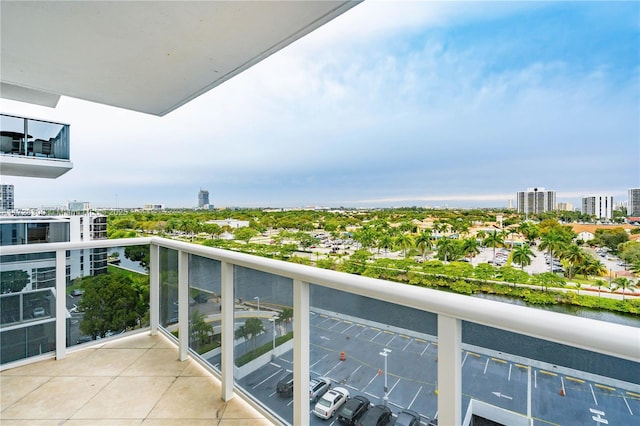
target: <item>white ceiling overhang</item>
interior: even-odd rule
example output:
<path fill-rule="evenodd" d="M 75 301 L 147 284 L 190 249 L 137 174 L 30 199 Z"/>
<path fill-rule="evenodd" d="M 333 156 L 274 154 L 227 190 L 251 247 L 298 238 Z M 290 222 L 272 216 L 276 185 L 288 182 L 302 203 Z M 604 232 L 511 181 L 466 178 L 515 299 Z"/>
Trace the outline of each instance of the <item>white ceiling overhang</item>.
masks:
<path fill-rule="evenodd" d="M 0 5 L 0 97 L 54 107 L 61 95 L 161 116 L 168 113 L 222 83 L 355 6 L 359 1 L 60 1 L 13 1 L 1 0 Z"/>

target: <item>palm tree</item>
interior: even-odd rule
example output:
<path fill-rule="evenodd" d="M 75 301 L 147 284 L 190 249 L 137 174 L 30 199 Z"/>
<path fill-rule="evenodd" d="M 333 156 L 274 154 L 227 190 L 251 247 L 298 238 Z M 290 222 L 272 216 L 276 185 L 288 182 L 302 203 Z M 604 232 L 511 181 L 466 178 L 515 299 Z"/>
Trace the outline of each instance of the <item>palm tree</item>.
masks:
<path fill-rule="evenodd" d="M 604 265 L 597 259 L 590 255 L 586 255 L 584 260 L 582 264 L 578 265 L 578 269 L 584 276 L 586 280 L 590 276 L 599 276 L 607 271 Z"/>
<path fill-rule="evenodd" d="M 406 257 L 407 252 L 407 248 L 411 248 L 413 245 L 413 239 L 408 234 L 402 233 L 396 237 L 396 238 L 394 242 L 396 246 L 397 247 L 401 248 L 403 251 L 403 256 Z"/>
<path fill-rule="evenodd" d="M 634 291 L 636 287 L 635 283 L 631 280 L 625 277 L 617 277 L 612 281 L 612 285 L 611 290 L 614 292 L 619 289 L 622 289 L 623 301 L 625 300 L 625 291 L 628 290 Z"/>
<path fill-rule="evenodd" d="M 439 239 L 437 243 L 438 257 L 443 259 L 446 263 L 450 259 L 455 259 L 457 252 L 457 248 L 454 241 L 448 238 L 444 237 Z"/>
<path fill-rule="evenodd" d="M 581 264 L 585 261 L 586 257 L 584 251 L 580 247 L 575 244 L 570 244 L 565 250 L 560 253 L 560 257 L 568 262 L 570 266 L 568 278 L 571 279 L 573 278 L 573 273 L 576 265 Z"/>
<path fill-rule="evenodd" d="M 564 242 L 561 234 L 560 234 L 553 229 L 551 229 L 541 236 L 540 249 L 548 251 L 549 257 L 550 272 L 554 271 L 553 270 L 554 261 L 554 253 L 558 252 L 564 248 Z"/>
<path fill-rule="evenodd" d="M 390 248 L 393 246 L 393 241 L 389 234 L 385 233 L 379 237 L 377 244 L 378 252 L 378 254 L 380 249 L 385 249 L 385 253 Z"/>
<path fill-rule="evenodd" d="M 496 255 L 496 247 L 504 245 L 504 240 L 501 232 L 496 231 L 498 230 L 492 230 L 483 241 L 485 245 L 493 248 L 493 262 L 495 265 Z"/>
<path fill-rule="evenodd" d="M 474 238 L 467 238 L 463 240 L 462 245 L 462 249 L 463 253 L 465 256 L 469 256 L 471 259 L 480 252 L 479 245 L 478 241 Z"/>
<path fill-rule="evenodd" d="M 512 261 L 521 265 L 521 270 L 523 271 L 525 266 L 529 266 L 532 262 L 532 258 L 534 255 L 533 251 L 530 249 L 529 245 L 525 244 L 513 250 L 512 257 Z"/>
<path fill-rule="evenodd" d="M 432 245 L 431 246 L 432 233 L 431 229 L 426 229 L 421 232 L 415 239 L 415 244 L 417 248 L 421 251 L 422 257 L 424 260 L 426 251 L 431 249 Z"/>
<path fill-rule="evenodd" d="M 602 280 L 596 280 L 595 283 L 598 289 L 598 295 L 600 298 L 601 289 L 602 287 L 606 287 L 608 288 L 606 281 Z"/>

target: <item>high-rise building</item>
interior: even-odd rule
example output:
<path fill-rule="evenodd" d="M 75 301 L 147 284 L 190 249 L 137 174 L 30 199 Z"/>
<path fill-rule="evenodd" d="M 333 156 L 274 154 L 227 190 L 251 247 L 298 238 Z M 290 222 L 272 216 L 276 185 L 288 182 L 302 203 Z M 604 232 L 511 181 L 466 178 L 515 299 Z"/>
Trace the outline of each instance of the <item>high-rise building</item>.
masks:
<path fill-rule="evenodd" d="M 0 211 L 8 211 L 14 209 L 14 185 L 2 184 L 0 187 Z"/>
<path fill-rule="evenodd" d="M 555 210 L 556 206 L 556 191 L 546 191 L 545 188 L 528 188 L 527 191 L 517 192 L 517 208 L 519 213 L 532 214 L 538 214 L 549 211 Z"/>
<path fill-rule="evenodd" d="M 209 205 L 209 192 L 206 190 L 202 190 L 202 188 L 199 192 L 198 197 L 198 207 L 200 208 L 204 208 Z"/>
<path fill-rule="evenodd" d="M 573 205 L 572 203 L 564 202 L 561 202 L 557 203 L 556 209 L 560 211 L 573 211 Z"/>
<path fill-rule="evenodd" d="M 636 217 L 640 216 L 640 188 L 633 189 L 628 189 L 627 216 L 631 216 Z"/>
<path fill-rule="evenodd" d="M 590 195 L 582 198 L 582 206 L 581 213 L 593 216 L 599 219 L 611 220 L 613 217 L 613 196 L 599 195 Z"/>

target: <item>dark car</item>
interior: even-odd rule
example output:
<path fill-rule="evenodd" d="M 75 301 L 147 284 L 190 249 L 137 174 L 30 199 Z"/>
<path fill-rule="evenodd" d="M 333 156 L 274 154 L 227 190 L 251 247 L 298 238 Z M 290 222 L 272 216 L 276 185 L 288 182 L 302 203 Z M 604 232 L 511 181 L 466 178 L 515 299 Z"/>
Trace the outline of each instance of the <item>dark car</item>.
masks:
<path fill-rule="evenodd" d="M 383 405 L 376 405 L 369 408 L 367 412 L 363 415 L 357 423 L 358 426 L 381 426 L 386 425 L 390 422 L 392 414 L 391 410 L 387 407 Z"/>
<path fill-rule="evenodd" d="M 204 293 L 199 293 L 194 298 L 197 303 L 207 303 L 208 301 L 208 296 Z"/>
<path fill-rule="evenodd" d="M 294 373 L 290 372 L 280 380 L 277 385 L 276 390 L 279 395 L 284 396 L 292 396 L 293 392 L 293 374 Z"/>
<path fill-rule="evenodd" d="M 369 409 L 370 401 L 366 397 L 357 395 L 352 398 L 345 403 L 338 412 L 338 417 L 337 418 L 340 423 L 348 425 L 355 425 L 357 420 Z"/>
<path fill-rule="evenodd" d="M 420 415 L 416 412 L 411 410 L 405 409 L 400 412 L 392 425 L 399 426 L 420 426 Z"/>

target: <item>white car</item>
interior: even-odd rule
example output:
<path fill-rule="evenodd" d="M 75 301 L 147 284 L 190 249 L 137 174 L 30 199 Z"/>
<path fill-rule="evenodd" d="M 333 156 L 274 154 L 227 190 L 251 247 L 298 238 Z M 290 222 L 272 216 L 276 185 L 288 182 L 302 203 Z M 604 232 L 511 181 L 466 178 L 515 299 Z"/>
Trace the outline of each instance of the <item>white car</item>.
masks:
<path fill-rule="evenodd" d="M 335 388 L 327 391 L 317 403 L 314 408 L 314 414 L 323 419 L 327 419 L 333 416 L 347 400 L 349 397 L 349 392 L 347 389 L 340 387 Z"/>

